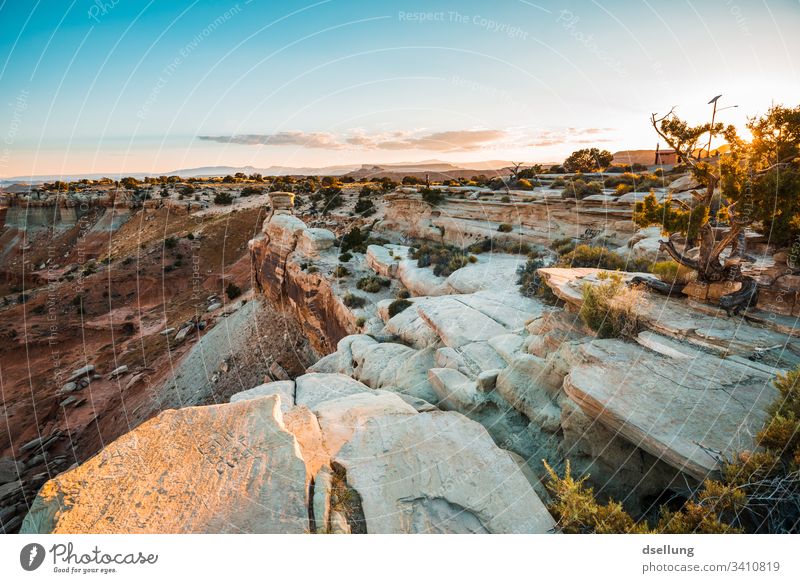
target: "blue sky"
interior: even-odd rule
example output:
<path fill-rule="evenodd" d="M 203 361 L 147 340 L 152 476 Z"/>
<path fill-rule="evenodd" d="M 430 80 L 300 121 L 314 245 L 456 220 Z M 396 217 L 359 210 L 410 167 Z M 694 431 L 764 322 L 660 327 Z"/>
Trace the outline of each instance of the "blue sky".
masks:
<path fill-rule="evenodd" d="M 0 0 L 0 176 L 96 172 L 155 172 L 206 165 L 320 165 L 431 159 L 462 161 L 494 159 L 559 160 L 576 148 L 594 145 L 612 149 L 655 147 L 656 137 L 647 124 L 649 114 L 678 104 L 679 112 L 698 122 L 708 118 L 710 98 L 722 92 L 720 106 L 739 105 L 719 114 L 723 121 L 740 124 L 775 101 L 796 105 L 800 80 L 795 55 L 800 54 L 800 3 L 796 0 L 773 1 L 635 2 L 422 1 L 372 2 L 334 0 L 316 2 L 87 0 Z"/>

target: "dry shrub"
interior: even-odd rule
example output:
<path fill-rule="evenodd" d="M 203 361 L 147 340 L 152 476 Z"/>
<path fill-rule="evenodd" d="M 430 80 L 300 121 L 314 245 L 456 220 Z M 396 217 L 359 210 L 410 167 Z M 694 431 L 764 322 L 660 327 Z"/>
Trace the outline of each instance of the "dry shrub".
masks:
<path fill-rule="evenodd" d="M 639 332 L 640 326 L 635 309 L 637 304 L 643 301 L 641 289 L 626 286 L 620 274 L 602 272 L 597 275 L 602 280 L 600 284 L 585 283 L 582 290 L 583 298 L 580 315 L 585 324 L 595 331 L 599 338 L 632 338 Z"/>

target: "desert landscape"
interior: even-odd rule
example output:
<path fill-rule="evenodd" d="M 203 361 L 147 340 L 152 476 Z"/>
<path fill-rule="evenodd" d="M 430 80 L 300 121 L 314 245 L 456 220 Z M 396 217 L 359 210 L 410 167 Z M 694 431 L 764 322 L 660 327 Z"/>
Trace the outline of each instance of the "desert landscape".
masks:
<path fill-rule="evenodd" d="M 790 217 L 736 223 L 732 195 L 709 218 L 716 183 L 730 179 L 729 152 L 705 157 L 668 125 L 672 116 L 652 122 L 680 155 L 674 164 L 626 164 L 628 153 L 585 149 L 550 167 L 514 165 L 459 178 L 430 180 L 443 166 L 400 168 L 363 167 L 335 176 L 233 174 L 216 177 L 169 176 L 8 185 L 4 187 L 2 345 L 4 418 L 8 428 L 2 444 L 2 518 L 5 532 L 201 532 L 468 533 L 623 532 L 792 532 L 797 528 L 796 451 L 790 427 L 795 423 L 800 276 L 795 275 Z M 764 119 L 773 128 L 789 115 L 793 143 L 739 144 L 742 149 L 798 147 L 798 109 L 775 108 Z M 784 225 L 786 245 L 772 243 L 765 234 Z M 787 490 L 776 500 L 763 491 L 779 483 Z M 596 505 L 593 510 L 575 509 L 578 499 Z M 784 196 L 797 200 L 789 180 Z M 709 240 L 713 254 L 700 262 Z"/>
<path fill-rule="evenodd" d="M 590 569 L 598 541 L 634 541 L 630 556 L 604 550 L 609 567 L 661 572 L 656 554 L 694 556 L 693 534 L 770 535 L 800 533 L 800 115 L 795 68 L 797 5 L 688 6 L 623 3 L 452 3 L 400 6 L 326 0 L 317 3 L 149 4 L 102 2 L 56 9 L 0 2 L 5 31 L 0 72 L 0 295 L 0 529 L 24 571 L 78 567 L 57 550 L 72 535 L 247 534 L 523 534 L 539 560 L 561 569 L 565 557 Z M 245 540 L 234 558 L 226 538 L 197 537 L 195 570 L 228 562 L 228 577 L 242 577 L 239 562 L 320 557 L 303 536 Z M 430 537 L 430 548 L 395 547 L 445 565 L 451 540 L 515 540 L 522 537 Z M 372 537 L 328 537 L 333 541 L 360 540 L 358 568 L 376 578 Z M 755 543 L 745 571 L 779 571 L 781 556 L 761 557 Z M 158 558 L 145 536 L 124 554 Z M 162 569 L 184 568 L 164 540 Z M 492 563 L 513 547 L 496 546 L 477 563 Z M 107 537 L 98 544 L 132 544 L 124 537 Z M 642 535 L 601 538 L 548 535 Z M 552 552 L 562 539 L 582 541 Z"/>

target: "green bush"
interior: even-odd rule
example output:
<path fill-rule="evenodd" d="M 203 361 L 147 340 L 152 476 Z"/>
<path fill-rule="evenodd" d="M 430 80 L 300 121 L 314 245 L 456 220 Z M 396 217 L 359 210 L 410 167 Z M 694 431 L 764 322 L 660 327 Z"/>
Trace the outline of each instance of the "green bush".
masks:
<path fill-rule="evenodd" d="M 348 252 L 345 252 L 340 254 L 338 258 L 340 262 L 346 263 L 352 259 L 352 254 Z"/>
<path fill-rule="evenodd" d="M 501 202 L 506 203 L 510 203 L 511 201 L 510 197 L 508 196 L 505 196 L 501 197 Z"/>
<path fill-rule="evenodd" d="M 560 238 L 553 241 L 550 246 L 552 250 L 561 256 L 570 252 L 577 246 L 573 238 L 569 237 L 563 237 L 565 238 Z"/>
<path fill-rule="evenodd" d="M 247 186 L 241 190 L 240 196 L 242 197 L 257 196 L 263 194 L 263 188 L 251 186 Z"/>
<path fill-rule="evenodd" d="M 562 198 L 569 198 L 582 199 L 590 195 L 602 193 L 603 185 L 598 181 L 587 182 L 579 178 L 567 183 L 562 193 Z"/>
<path fill-rule="evenodd" d="M 580 311 L 580 317 L 589 328 L 596 332 L 599 338 L 631 338 L 636 336 L 640 327 L 634 308 L 641 297 L 641 291 L 629 287 L 624 283 L 620 274 L 612 274 L 600 273 L 599 277 L 604 280 L 600 284 L 585 283 L 582 289 L 583 301 Z"/>
<path fill-rule="evenodd" d="M 665 261 L 653 263 L 650 267 L 650 271 L 657 276 L 663 281 L 667 283 L 672 283 L 676 281 L 679 271 L 679 266 L 677 262 L 669 260 Z"/>
<path fill-rule="evenodd" d="M 401 299 L 406 299 L 411 297 L 411 294 L 409 290 L 405 289 L 402 289 L 397 292 L 396 297 L 396 298 Z"/>
<path fill-rule="evenodd" d="M 376 212 L 376 208 L 371 200 L 364 198 L 359 198 L 354 208 L 355 213 L 365 217 L 370 216 Z"/>
<path fill-rule="evenodd" d="M 499 225 L 498 230 L 500 232 L 507 233 L 512 231 L 514 227 L 510 224 L 507 223 L 503 223 Z"/>
<path fill-rule="evenodd" d="M 470 262 L 469 253 L 463 250 L 448 246 L 425 243 L 418 249 L 411 253 L 411 258 L 416 259 L 418 267 L 424 267 L 433 266 L 433 271 L 436 276 L 448 276 L 458 269 L 462 268 Z"/>
<path fill-rule="evenodd" d="M 406 309 L 412 305 L 412 302 L 406 299 L 401 298 L 397 299 L 390 304 L 388 308 L 388 313 L 390 318 L 402 312 Z"/>
<path fill-rule="evenodd" d="M 343 298 L 343 303 L 349 308 L 355 309 L 364 307 L 366 304 L 366 298 L 351 293 L 347 293 Z"/>
<path fill-rule="evenodd" d="M 368 293 L 377 293 L 384 287 L 388 287 L 391 282 L 387 279 L 376 276 L 365 276 L 358 280 L 357 284 L 357 288 Z"/>
<path fill-rule="evenodd" d="M 581 244 L 574 248 L 572 251 L 561 256 L 558 263 L 558 267 L 591 267 L 600 269 L 645 272 L 649 270 L 650 262 L 642 259 L 627 259 L 603 247 Z"/>
<path fill-rule="evenodd" d="M 229 282 L 226 287 L 225 291 L 227 296 L 230 300 L 234 300 L 242 294 L 242 290 L 237 285 L 232 282 Z"/>
<path fill-rule="evenodd" d="M 334 270 L 333 273 L 334 277 L 339 278 L 345 277 L 349 275 L 351 273 L 350 272 L 346 266 L 342 265 L 338 265 Z"/>
<path fill-rule="evenodd" d="M 438 206 L 444 199 L 444 197 L 440 190 L 426 187 L 419 190 L 423 200 L 424 201 L 431 206 Z"/>
<path fill-rule="evenodd" d="M 518 268 L 518 276 L 517 283 L 520 287 L 520 292 L 523 296 L 532 298 L 542 295 L 544 282 L 543 284 L 542 278 L 538 275 L 538 269 L 544 266 L 544 261 L 538 255 L 532 254 L 528 259 L 525 265 Z"/>
<path fill-rule="evenodd" d="M 225 191 L 220 191 L 215 194 L 214 199 L 214 204 L 224 205 L 228 205 L 232 204 L 233 200 L 232 196 L 229 192 Z"/>

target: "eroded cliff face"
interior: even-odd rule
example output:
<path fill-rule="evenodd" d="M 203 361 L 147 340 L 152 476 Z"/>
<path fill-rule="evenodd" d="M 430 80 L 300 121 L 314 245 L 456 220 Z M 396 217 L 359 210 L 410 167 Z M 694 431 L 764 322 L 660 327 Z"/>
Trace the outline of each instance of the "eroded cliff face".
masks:
<path fill-rule="evenodd" d="M 321 356 L 334 351 L 337 341 L 356 330 L 355 319 L 319 270 L 337 264 L 337 253 L 334 247 L 335 237 L 330 231 L 310 228 L 301 220 L 293 215 L 293 195 L 289 193 L 271 193 L 270 199 L 274 210 L 264 223 L 262 233 L 249 243 L 255 287 L 269 299 L 273 306 L 292 315 L 300 324 L 307 338 L 316 352 Z M 312 270 L 307 270 L 310 262 L 323 263 Z"/>
<path fill-rule="evenodd" d="M 516 196 L 514 201 L 503 202 L 499 193 L 490 198 L 480 198 L 474 194 L 472 198 L 463 193 L 461 198 L 448 197 L 435 207 L 429 206 L 413 189 L 403 189 L 386 196 L 387 203 L 385 217 L 375 226 L 377 230 L 396 242 L 396 238 L 422 239 L 462 246 L 487 238 L 509 242 L 548 245 L 554 240 L 564 237 L 577 237 L 589 235 L 593 238 L 598 237 L 617 245 L 623 244 L 636 230 L 631 220 L 633 207 L 629 204 L 613 204 L 604 199 L 564 200 L 558 192 L 540 193 Z M 506 222 L 514 227 L 514 233 L 498 233 L 497 226 Z M 524 204 L 519 204 L 522 197 Z"/>

